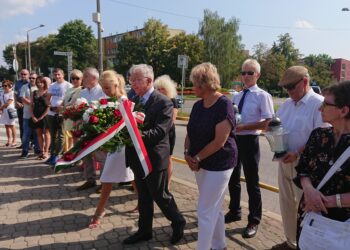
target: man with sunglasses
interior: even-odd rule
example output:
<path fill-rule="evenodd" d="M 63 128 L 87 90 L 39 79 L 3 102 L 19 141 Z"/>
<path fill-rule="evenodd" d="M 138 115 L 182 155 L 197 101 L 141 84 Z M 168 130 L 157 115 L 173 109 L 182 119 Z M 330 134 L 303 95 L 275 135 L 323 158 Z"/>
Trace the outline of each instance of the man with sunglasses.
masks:
<path fill-rule="evenodd" d="M 22 101 L 23 105 L 23 124 L 22 147 L 22 152 L 20 158 L 27 158 L 30 147 L 30 143 L 31 139 L 32 139 L 34 146 L 34 151 L 36 155 L 39 155 L 41 152 L 35 131 L 30 127 L 31 113 L 32 115 L 31 108 L 31 94 L 36 88 L 37 90 L 35 82 L 37 77 L 37 73 L 31 72 L 30 75 L 29 80 L 30 82 L 21 87 L 20 93 L 20 97 Z"/>
<path fill-rule="evenodd" d="M 248 224 L 243 233 L 243 238 L 251 238 L 256 235 L 262 214 L 262 204 L 259 183 L 258 167 L 260 158 L 259 137 L 261 130 L 266 128 L 269 121 L 272 117 L 274 113 L 272 97 L 271 95 L 257 86 L 257 82 L 260 76 L 260 65 L 255 59 L 248 59 L 242 64 L 241 78 L 245 89 L 233 97 L 233 102 L 238 105 L 238 108 L 241 115 L 241 121 L 236 128 L 238 152 L 238 163 L 232 174 L 229 182 L 230 202 L 229 207 L 230 211 L 225 216 L 225 222 L 228 223 L 241 220 L 241 208 L 240 204 L 241 192 L 240 177 L 242 164 L 246 182 L 247 190 L 249 198 L 249 207 Z"/>
<path fill-rule="evenodd" d="M 20 138 L 22 142 L 23 130 L 23 105 L 22 101 L 20 97 L 20 93 L 21 89 L 25 84 L 29 83 L 29 71 L 26 69 L 22 69 L 20 73 L 20 80 L 18 80 L 15 84 L 14 89 L 15 103 L 15 107 L 17 111 L 18 117 L 19 126 L 20 132 Z M 21 145 L 16 148 L 22 148 L 22 145 Z"/>
<path fill-rule="evenodd" d="M 299 157 L 312 131 L 316 128 L 325 125 L 322 120 L 321 114 L 318 110 L 324 98 L 320 95 L 315 93 L 310 86 L 310 77 L 306 68 L 302 66 L 292 66 L 286 70 L 278 85 L 285 89 L 290 97 L 283 103 L 275 114 L 281 119 L 282 125 L 289 132 L 288 137 L 288 153 L 279 161 L 278 176 L 280 208 L 286 238 L 286 242 L 277 245 L 272 249 L 296 249 L 297 210 L 301 196 L 302 190 L 295 186 L 292 180 L 296 175 L 295 167 L 298 163 Z"/>

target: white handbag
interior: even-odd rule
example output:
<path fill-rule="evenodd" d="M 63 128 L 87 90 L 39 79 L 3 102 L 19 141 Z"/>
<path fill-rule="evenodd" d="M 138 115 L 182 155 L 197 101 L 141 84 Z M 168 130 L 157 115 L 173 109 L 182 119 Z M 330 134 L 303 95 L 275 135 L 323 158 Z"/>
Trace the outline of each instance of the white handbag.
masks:
<path fill-rule="evenodd" d="M 324 250 L 329 249 L 346 250 L 350 249 L 350 222 L 343 222 L 330 219 L 325 217 L 318 213 L 312 212 L 307 212 L 301 224 L 302 228 L 299 240 L 298 245 L 301 250 Z M 333 165 L 319 184 L 316 189 L 320 190 L 323 186 L 334 174 L 350 156 L 350 147 L 348 147 Z"/>

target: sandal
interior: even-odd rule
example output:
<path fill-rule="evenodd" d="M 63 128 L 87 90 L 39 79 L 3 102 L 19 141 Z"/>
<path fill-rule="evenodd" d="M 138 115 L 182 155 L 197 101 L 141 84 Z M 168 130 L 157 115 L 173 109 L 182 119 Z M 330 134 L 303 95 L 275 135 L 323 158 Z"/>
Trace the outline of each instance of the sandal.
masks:
<path fill-rule="evenodd" d="M 7 143 L 3 146 L 8 147 L 10 146 L 10 143 Z"/>
<path fill-rule="evenodd" d="M 92 229 L 98 227 L 101 223 L 102 218 L 104 217 L 106 213 L 105 212 L 104 210 L 101 214 L 97 215 L 95 214 L 92 218 L 89 225 L 88 224 L 88 228 Z"/>

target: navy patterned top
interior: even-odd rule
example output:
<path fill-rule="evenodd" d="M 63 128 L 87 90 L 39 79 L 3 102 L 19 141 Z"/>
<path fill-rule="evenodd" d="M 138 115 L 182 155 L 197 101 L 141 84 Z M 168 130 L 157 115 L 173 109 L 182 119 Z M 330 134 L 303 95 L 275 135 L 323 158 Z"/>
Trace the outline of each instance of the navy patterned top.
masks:
<path fill-rule="evenodd" d="M 339 140 L 338 144 L 335 146 L 333 127 L 328 128 L 316 128 L 311 134 L 304 151 L 297 166 L 296 165 L 297 176 L 293 179 L 296 185 L 301 188 L 300 177 L 306 176 L 309 177 L 314 187 L 316 188 L 328 171 L 345 150 L 350 146 L 350 134 L 343 134 Z M 350 158 L 341 166 L 341 171 L 337 171 L 320 190 L 325 196 L 334 195 L 338 193 L 341 194 L 350 192 Z M 340 221 L 344 221 L 350 218 L 350 208 L 327 208 L 328 214 L 323 214 L 323 216 Z M 300 218 L 303 212 L 304 203 L 302 198 L 299 206 L 298 221 L 300 223 Z"/>
<path fill-rule="evenodd" d="M 236 126 L 233 106 L 230 100 L 226 96 L 222 96 L 210 107 L 205 109 L 203 100 L 199 100 L 194 104 L 187 127 L 187 133 L 190 143 L 189 153 L 192 157 L 199 153 L 205 146 L 215 138 L 215 129 L 217 124 L 227 119 L 232 125 L 232 130 L 227 140 L 222 148 L 213 154 L 206 158 L 201 160 L 199 167 L 209 171 L 222 171 L 235 167 L 237 162 L 237 149 L 234 132 Z"/>

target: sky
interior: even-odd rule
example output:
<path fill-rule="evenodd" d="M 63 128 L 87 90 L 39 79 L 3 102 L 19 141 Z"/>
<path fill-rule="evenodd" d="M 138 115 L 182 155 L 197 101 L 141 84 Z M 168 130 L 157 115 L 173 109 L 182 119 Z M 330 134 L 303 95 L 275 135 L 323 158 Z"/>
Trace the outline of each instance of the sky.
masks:
<path fill-rule="evenodd" d="M 350 12 L 340 11 L 345 7 L 350 8 L 350 0 L 338 0 L 334 1 L 322 0 L 201 0 L 100 0 L 102 25 L 104 30 L 102 37 L 133 30 L 137 28 L 142 28 L 144 23 L 150 18 L 158 19 L 170 28 L 184 29 L 188 34 L 196 34 L 205 9 L 217 11 L 218 15 L 226 19 L 235 18 L 240 22 L 239 31 L 245 48 L 253 53 L 253 46 L 261 42 L 271 47 L 274 41 L 278 40 L 279 35 L 287 33 L 291 35 L 295 46 L 305 56 L 312 54 L 327 54 L 334 58 L 344 58 L 350 60 Z M 75 19 L 81 19 L 92 28 L 97 38 L 97 26 L 92 20 L 92 13 L 96 11 L 96 0 L 0 0 L 0 65 L 5 65 L 2 54 L 6 45 L 26 41 L 27 30 L 43 24 L 46 26 L 29 32 L 31 42 L 39 37 L 57 33 L 58 29 L 65 23 Z"/>

